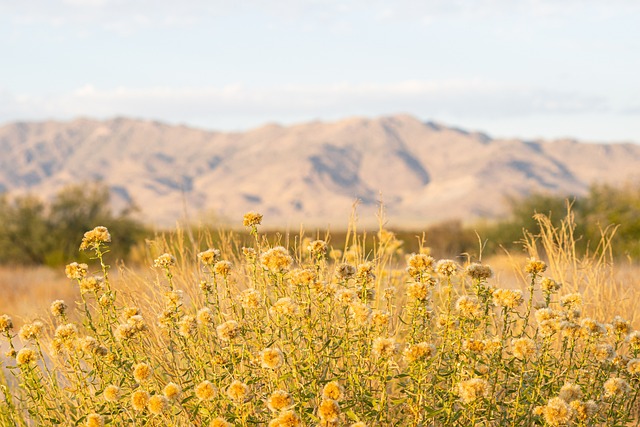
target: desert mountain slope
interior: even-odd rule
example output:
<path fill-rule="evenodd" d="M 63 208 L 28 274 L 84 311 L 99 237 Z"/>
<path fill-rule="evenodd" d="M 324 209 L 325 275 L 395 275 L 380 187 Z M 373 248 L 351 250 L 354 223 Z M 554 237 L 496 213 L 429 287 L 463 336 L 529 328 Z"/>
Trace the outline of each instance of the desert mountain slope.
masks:
<path fill-rule="evenodd" d="M 67 183 L 101 180 L 109 184 L 118 205 L 134 199 L 146 221 L 159 225 L 171 225 L 186 213 L 194 220 L 204 211 L 211 217 L 228 218 L 237 222 L 245 211 L 254 210 L 264 213 L 266 225 L 295 226 L 301 222 L 311 226 L 332 224 L 335 228 L 345 225 L 354 199 L 361 199 L 361 218 L 373 221 L 378 198 L 382 195 L 393 225 L 417 225 L 449 218 L 471 219 L 504 214 L 504 195 L 521 195 L 541 190 L 564 194 L 583 194 L 593 181 L 617 183 L 639 177 L 640 146 L 631 144 L 586 144 L 570 140 L 548 141 L 497 140 L 484 135 L 424 122 L 406 114 L 372 119 L 352 118 L 334 122 L 312 122 L 287 127 L 270 125 L 240 133 L 220 133 L 154 122 L 121 118 L 105 121 L 82 119 L 66 122 L 14 123 L 0 127 L 0 191 L 33 192 L 49 197 Z"/>

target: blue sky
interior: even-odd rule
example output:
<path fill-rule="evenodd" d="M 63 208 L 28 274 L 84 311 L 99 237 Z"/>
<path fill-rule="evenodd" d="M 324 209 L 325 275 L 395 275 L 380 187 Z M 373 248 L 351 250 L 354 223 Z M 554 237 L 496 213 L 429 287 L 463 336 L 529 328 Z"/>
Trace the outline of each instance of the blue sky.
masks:
<path fill-rule="evenodd" d="M 222 130 L 243 130 L 270 122 L 287 124 L 310 120 L 409 113 L 423 119 L 485 132 L 497 137 L 547 138 L 574 137 L 591 141 L 640 141 L 640 0 L 409 0 L 383 1 L 246 0 L 242 2 L 215 0 L 0 0 L 0 123 L 18 120 L 68 119 L 79 116 L 98 117 L 129 116 Z"/>

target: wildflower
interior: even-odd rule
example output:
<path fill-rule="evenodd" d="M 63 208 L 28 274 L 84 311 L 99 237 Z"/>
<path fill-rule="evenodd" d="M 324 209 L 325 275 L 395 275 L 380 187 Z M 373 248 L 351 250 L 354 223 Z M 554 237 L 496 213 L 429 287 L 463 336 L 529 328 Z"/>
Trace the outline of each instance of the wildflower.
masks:
<path fill-rule="evenodd" d="M 422 343 L 412 344 L 406 347 L 403 352 L 403 356 L 404 360 L 408 363 L 413 363 L 417 361 L 425 360 L 434 356 L 436 351 L 435 345 L 424 342 L 420 342 Z"/>
<path fill-rule="evenodd" d="M 248 227 L 255 227 L 258 225 L 260 225 L 263 218 L 263 215 L 259 213 L 252 211 L 245 213 L 243 217 L 243 226 Z"/>
<path fill-rule="evenodd" d="M 587 335 L 598 337 L 604 335 L 606 331 L 605 327 L 601 324 L 590 318 L 583 318 L 580 324 L 582 328 Z"/>
<path fill-rule="evenodd" d="M 221 276 L 226 277 L 228 276 L 230 272 L 232 267 L 232 263 L 228 261 L 224 260 L 223 261 L 219 261 L 214 265 L 213 269 L 214 273 Z"/>
<path fill-rule="evenodd" d="M 556 292 L 560 290 L 561 288 L 561 284 L 550 278 L 543 278 L 540 283 L 541 288 L 543 292 L 548 294 Z"/>
<path fill-rule="evenodd" d="M 407 296 L 416 300 L 420 301 L 424 301 L 429 299 L 430 293 L 430 289 L 426 283 L 422 282 L 413 282 L 408 285 L 407 290 Z"/>
<path fill-rule="evenodd" d="M 621 397 L 625 395 L 631 391 L 631 387 L 625 380 L 621 378 L 613 377 L 608 380 L 604 383 L 605 397 L 611 398 L 614 397 Z"/>
<path fill-rule="evenodd" d="M 121 342 L 127 341 L 133 338 L 139 331 L 137 328 L 132 325 L 127 323 L 128 324 L 121 324 L 114 330 L 114 335 L 117 340 Z"/>
<path fill-rule="evenodd" d="M 229 341 L 237 337 L 240 332 L 240 328 L 238 323 L 234 320 L 230 320 L 221 324 L 216 328 L 217 334 L 220 339 L 225 341 Z"/>
<path fill-rule="evenodd" d="M 115 296 L 112 292 L 108 292 L 104 294 L 98 299 L 98 303 L 103 307 L 106 308 L 112 306 L 115 300 Z"/>
<path fill-rule="evenodd" d="M 633 375 L 640 374 L 640 360 L 639 358 L 635 358 L 628 361 L 627 366 L 627 370 L 629 373 Z"/>
<path fill-rule="evenodd" d="M 78 332 L 76 325 L 71 323 L 67 323 L 69 324 L 64 324 L 57 327 L 54 334 L 55 338 L 56 338 L 64 342 L 71 342 L 77 338 Z"/>
<path fill-rule="evenodd" d="M 437 273 L 441 275 L 446 277 L 450 277 L 455 274 L 458 270 L 458 265 L 452 260 L 445 259 L 439 260 L 436 264 L 435 269 Z"/>
<path fill-rule="evenodd" d="M 324 386 L 322 393 L 323 398 L 330 399 L 337 401 L 343 400 L 344 394 L 344 389 L 340 383 L 336 381 L 331 381 Z"/>
<path fill-rule="evenodd" d="M 397 351 L 397 345 L 394 338 L 390 338 L 378 337 L 373 341 L 372 348 L 372 353 L 376 356 L 381 358 L 385 358 L 392 357 Z"/>
<path fill-rule="evenodd" d="M 41 335 L 44 324 L 39 321 L 34 321 L 34 322 L 23 325 L 19 331 L 19 335 L 22 340 L 25 341 L 33 339 L 37 339 Z"/>
<path fill-rule="evenodd" d="M 565 402 L 570 403 L 574 401 L 582 399 L 583 394 L 581 389 L 578 385 L 570 383 L 565 383 L 560 390 L 558 397 L 564 400 Z"/>
<path fill-rule="evenodd" d="M 535 318 L 538 324 L 548 320 L 554 320 L 559 318 L 559 314 L 552 309 L 550 308 L 540 308 L 542 309 L 538 309 L 535 313 Z"/>
<path fill-rule="evenodd" d="M 493 294 L 494 301 L 495 305 L 500 306 L 507 308 L 514 309 L 518 307 L 523 302 L 523 298 L 522 291 L 518 290 L 502 289 L 496 289 Z"/>
<path fill-rule="evenodd" d="M 288 269 L 291 264 L 293 263 L 293 259 L 285 248 L 281 246 L 278 246 L 273 248 L 262 254 L 261 259 L 261 263 L 264 268 L 274 273 L 279 273 L 284 271 Z"/>
<path fill-rule="evenodd" d="M 490 395 L 490 388 L 489 384 L 486 380 L 478 378 L 473 378 L 468 380 L 460 382 L 458 385 L 458 393 L 462 401 L 466 404 L 471 403 L 478 399 L 483 398 L 488 398 Z"/>
<path fill-rule="evenodd" d="M 83 277 L 79 282 L 79 286 L 81 293 L 93 292 L 95 293 L 101 290 L 104 285 L 104 281 L 102 277 L 96 276 Z"/>
<path fill-rule="evenodd" d="M 12 318 L 9 316 L 5 314 L 1 315 L 0 316 L 0 332 L 7 334 L 9 331 L 13 329 L 13 325 Z"/>
<path fill-rule="evenodd" d="M 171 309 L 174 310 L 183 305 L 183 291 L 179 290 L 172 290 L 164 293 L 164 298 L 166 306 Z"/>
<path fill-rule="evenodd" d="M 420 275 L 428 272 L 433 271 L 434 262 L 434 258 L 428 255 L 424 254 L 413 254 L 409 256 L 407 261 L 408 267 L 408 271 L 411 275 L 412 271 Z"/>
<path fill-rule="evenodd" d="M 290 297 L 284 297 L 277 300 L 270 309 L 270 313 L 274 316 L 278 314 L 291 317 L 299 315 L 299 307 Z"/>
<path fill-rule="evenodd" d="M 363 303 L 356 301 L 349 306 L 351 319 L 352 317 L 358 326 L 362 327 L 369 323 L 369 321 L 371 318 L 372 311 L 370 307 Z"/>
<path fill-rule="evenodd" d="M 350 264 L 346 263 L 341 263 L 336 269 L 336 274 L 340 280 L 347 280 L 355 276 L 356 272 L 356 267 Z"/>
<path fill-rule="evenodd" d="M 256 250 L 253 248 L 243 247 L 242 250 L 243 254 L 247 260 L 251 262 L 255 261 L 257 254 Z"/>
<path fill-rule="evenodd" d="M 499 338 L 495 337 L 496 338 L 482 340 L 485 346 L 484 350 L 485 354 L 493 354 L 497 352 L 502 350 L 502 344 Z"/>
<path fill-rule="evenodd" d="M 327 243 L 323 240 L 314 240 L 307 246 L 307 250 L 314 256 L 319 257 L 324 257 L 326 253 L 327 249 Z"/>
<path fill-rule="evenodd" d="M 563 296 L 560 301 L 561 306 L 566 310 L 579 310 L 582 305 L 582 298 L 581 294 L 577 293 L 572 293 Z"/>
<path fill-rule="evenodd" d="M 468 276 L 475 280 L 481 281 L 486 280 L 492 276 L 493 274 L 491 267 L 478 263 L 472 263 L 466 267 L 465 271 Z"/>
<path fill-rule="evenodd" d="M 326 422 L 331 423 L 338 421 L 340 414 L 340 408 L 338 402 L 332 399 L 323 399 L 321 403 L 318 408 L 318 414 L 321 419 Z"/>
<path fill-rule="evenodd" d="M 592 400 L 584 401 L 575 400 L 570 402 L 570 406 L 574 412 L 575 417 L 580 421 L 586 421 L 590 419 L 595 416 L 598 410 L 598 406 L 596 402 Z"/>
<path fill-rule="evenodd" d="M 153 266 L 167 269 L 176 265 L 176 258 L 172 255 L 167 253 L 165 253 L 156 258 L 153 265 Z"/>
<path fill-rule="evenodd" d="M 69 264 L 65 268 L 65 273 L 68 278 L 72 279 L 76 279 L 78 280 L 83 278 L 87 275 L 88 268 L 87 264 L 82 263 L 82 264 L 76 263 L 78 262 L 74 262 Z"/>
<path fill-rule="evenodd" d="M 547 267 L 545 263 L 543 261 L 537 260 L 534 258 L 530 258 L 525 266 L 525 272 L 529 274 L 536 275 L 537 275 L 545 271 Z"/>
<path fill-rule="evenodd" d="M 215 387 L 210 381 L 206 380 L 196 386 L 195 390 L 195 394 L 198 399 L 203 400 L 213 400 L 215 393 Z"/>
<path fill-rule="evenodd" d="M 182 391 L 181 387 L 177 384 L 172 382 L 168 382 L 163 389 L 163 394 L 167 399 L 171 400 L 175 400 L 179 399 L 180 395 L 181 395 Z"/>
<path fill-rule="evenodd" d="M 335 292 L 335 299 L 341 304 L 345 305 L 349 305 L 357 300 L 358 296 L 354 290 L 345 288 L 342 288 Z"/>
<path fill-rule="evenodd" d="M 50 310 L 53 316 L 63 318 L 65 317 L 67 309 L 67 307 L 66 303 L 62 300 L 54 300 L 50 306 Z"/>
<path fill-rule="evenodd" d="M 213 314 L 210 308 L 206 307 L 204 307 L 198 311 L 196 316 L 197 322 L 199 325 L 206 326 L 213 324 L 214 321 Z"/>
<path fill-rule="evenodd" d="M 85 232 L 79 250 L 95 249 L 99 248 L 102 244 L 111 242 L 111 237 L 109 233 L 107 228 L 103 226 L 97 226 L 92 230 Z"/>
<path fill-rule="evenodd" d="M 146 363 L 142 362 L 135 365 L 133 369 L 133 375 L 135 380 L 140 383 L 145 381 L 149 379 L 153 372 L 151 366 Z"/>
<path fill-rule="evenodd" d="M 619 316 L 615 316 L 612 322 L 613 329 L 614 333 L 617 337 L 621 337 L 625 336 L 631 332 L 631 327 L 630 323 L 626 320 Z"/>
<path fill-rule="evenodd" d="M 485 345 L 484 341 L 475 339 L 468 339 L 463 341 L 463 349 L 475 353 L 482 353 L 485 349 L 486 345 Z"/>
<path fill-rule="evenodd" d="M 573 414 L 572 408 L 562 399 L 558 397 L 550 399 L 546 406 L 542 409 L 544 418 L 547 423 L 552 426 L 557 426 L 568 423 L 571 419 Z"/>
<path fill-rule="evenodd" d="M 168 399 L 164 395 L 155 395 L 151 396 L 148 402 L 147 406 L 149 410 L 152 414 L 161 415 L 166 409 L 169 403 Z"/>
<path fill-rule="evenodd" d="M 357 422 L 353 424 L 352 423 L 350 427 L 367 427 L 367 424 L 361 421 L 360 421 L 358 422 Z"/>
<path fill-rule="evenodd" d="M 390 321 L 390 313 L 386 311 L 375 309 L 377 310 L 373 310 L 371 317 L 371 322 L 374 327 L 379 328 L 384 328 L 388 326 Z"/>
<path fill-rule="evenodd" d="M 197 256 L 203 264 L 207 265 L 208 266 L 213 266 L 219 259 L 221 255 L 220 250 L 216 249 L 209 249 L 207 250 L 202 252 L 197 255 Z"/>
<path fill-rule="evenodd" d="M 311 269 L 294 269 L 289 272 L 287 276 L 291 284 L 295 286 L 301 286 L 305 285 L 308 286 L 315 282 L 317 276 L 315 271 Z"/>
<path fill-rule="evenodd" d="M 227 420 L 221 417 L 216 417 L 218 418 L 213 419 L 209 425 L 209 427 L 233 427 L 233 424 L 230 423 L 226 421 Z"/>
<path fill-rule="evenodd" d="M 629 344 L 630 349 L 634 351 L 639 351 L 640 349 L 640 331 L 633 331 L 628 335 L 627 340 Z"/>
<path fill-rule="evenodd" d="M 37 358 L 37 354 L 33 349 L 25 347 L 18 351 L 16 358 L 16 363 L 19 365 L 29 365 L 36 362 Z"/>
<path fill-rule="evenodd" d="M 103 395 L 106 401 L 111 402 L 116 402 L 119 398 L 120 392 L 120 388 L 116 385 L 109 385 L 103 390 Z"/>
<path fill-rule="evenodd" d="M 250 391 L 249 387 L 245 384 L 235 379 L 229 386 L 226 391 L 227 396 L 232 400 L 239 403 L 242 403 L 248 400 Z"/>
<path fill-rule="evenodd" d="M 131 396 L 131 401 L 133 409 L 139 412 L 144 411 L 147 406 L 148 402 L 149 402 L 150 396 L 148 392 L 144 390 L 138 390 L 133 392 Z"/>
<path fill-rule="evenodd" d="M 197 323 L 195 317 L 191 315 L 186 315 L 178 322 L 179 334 L 184 337 L 189 337 L 194 335 L 197 329 Z"/>
<path fill-rule="evenodd" d="M 279 368 L 283 365 L 284 361 L 284 356 L 281 350 L 275 347 L 270 348 L 266 348 L 260 353 L 261 365 L 263 368 L 272 369 L 274 370 Z"/>
<path fill-rule="evenodd" d="M 302 426 L 302 420 L 295 412 L 290 410 L 282 411 L 277 418 L 273 420 L 269 423 L 269 427 L 298 427 Z"/>
<path fill-rule="evenodd" d="M 87 355 L 96 353 L 100 347 L 98 342 L 95 338 L 90 336 L 86 336 L 79 341 L 79 348 Z"/>
<path fill-rule="evenodd" d="M 254 289 L 250 288 L 245 290 L 241 293 L 239 298 L 241 303 L 242 307 L 246 309 L 256 309 L 260 307 L 261 303 L 261 296 L 259 292 Z"/>
<path fill-rule="evenodd" d="M 104 425 L 104 420 L 102 416 L 96 413 L 92 413 L 86 416 L 86 426 L 89 427 L 103 427 Z"/>
<path fill-rule="evenodd" d="M 481 308 L 478 301 L 475 297 L 465 296 L 461 296 L 456 302 L 456 309 L 459 313 L 461 317 L 466 318 L 473 318 L 477 317 L 481 315 Z"/>
<path fill-rule="evenodd" d="M 294 405 L 293 399 L 289 393 L 283 390 L 276 390 L 271 394 L 267 400 L 267 406 L 272 412 L 276 412 L 288 409 Z"/>
<path fill-rule="evenodd" d="M 374 265 L 370 262 L 359 264 L 356 271 L 356 277 L 360 282 L 367 283 L 372 282 L 375 278 L 374 269 Z"/>
<path fill-rule="evenodd" d="M 599 344 L 595 349 L 593 353 L 594 358 L 599 362 L 603 363 L 612 360 L 615 355 L 615 350 L 611 345 L 607 344 Z"/>

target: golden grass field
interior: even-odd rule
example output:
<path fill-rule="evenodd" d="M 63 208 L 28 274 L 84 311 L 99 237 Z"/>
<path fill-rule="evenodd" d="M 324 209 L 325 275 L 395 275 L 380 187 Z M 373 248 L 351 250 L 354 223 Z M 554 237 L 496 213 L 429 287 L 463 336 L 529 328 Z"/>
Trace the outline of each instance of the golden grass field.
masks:
<path fill-rule="evenodd" d="M 109 258 L 110 234 L 103 226 L 86 232 L 80 248 L 93 256 L 90 264 L 71 263 L 63 270 L 7 268 L 1 270 L 0 330 L 4 353 L 0 383 L 0 426 L 270 426 L 616 426 L 639 425 L 637 406 L 640 387 L 640 323 L 635 307 L 640 295 L 640 268 L 630 261 L 614 261 L 607 232 L 592 253 L 576 254 L 571 215 L 557 229 L 543 216 L 538 217 L 542 232 L 539 236 L 525 235 L 524 252 L 480 259 L 478 255 L 436 261 L 425 247 L 413 254 L 402 253 L 402 242 L 383 228 L 366 238 L 351 225 L 344 247 L 332 248 L 330 237 L 309 239 L 302 236 L 267 237 L 260 229 L 261 215 L 249 213 L 243 220 L 253 240 L 243 246 L 228 232 L 214 240 L 208 234 L 192 240 L 178 232 L 147 243 L 146 266 L 129 269 Z"/>

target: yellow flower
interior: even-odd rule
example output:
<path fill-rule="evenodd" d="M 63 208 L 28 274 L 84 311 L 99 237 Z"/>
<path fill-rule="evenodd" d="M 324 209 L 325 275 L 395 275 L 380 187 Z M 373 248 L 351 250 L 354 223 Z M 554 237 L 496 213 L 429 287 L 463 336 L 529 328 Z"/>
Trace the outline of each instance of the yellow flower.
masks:
<path fill-rule="evenodd" d="M 566 424 L 571 420 L 573 413 L 571 406 L 562 399 L 558 397 L 550 399 L 548 403 L 542 410 L 545 421 L 552 426 L 557 426 Z"/>
<path fill-rule="evenodd" d="M 425 342 L 420 343 L 408 345 L 403 352 L 403 356 L 404 360 L 408 363 L 413 363 L 417 361 L 425 360 L 434 356 L 436 351 L 435 345 Z"/>
<path fill-rule="evenodd" d="M 372 348 L 372 354 L 377 357 L 384 358 L 392 357 L 397 351 L 397 345 L 394 338 L 390 338 L 378 337 L 373 341 Z"/>
<path fill-rule="evenodd" d="M 164 386 L 163 392 L 164 396 L 171 400 L 175 400 L 179 399 L 182 391 L 181 387 L 177 384 L 172 382 L 170 382 Z"/>
<path fill-rule="evenodd" d="M 216 249 L 209 249 L 203 252 L 202 252 L 197 255 L 201 262 L 206 265 L 211 266 L 215 265 L 215 264 L 219 259 L 221 255 L 220 250 Z"/>
<path fill-rule="evenodd" d="M 518 290 L 502 289 L 497 289 L 493 292 L 493 296 L 495 305 L 513 309 L 517 308 L 523 302 L 523 298 L 522 291 Z"/>
<path fill-rule="evenodd" d="M 542 291 L 548 294 L 556 292 L 560 290 L 561 288 L 561 284 L 550 278 L 543 278 L 540 283 L 540 284 Z"/>
<path fill-rule="evenodd" d="M 583 394 L 581 389 L 578 385 L 570 383 L 566 383 L 560 390 L 558 397 L 564 400 L 565 402 L 570 403 L 577 400 L 581 399 Z"/>
<path fill-rule="evenodd" d="M 459 313 L 461 317 L 466 318 L 473 318 L 478 317 L 482 314 L 480 305 L 477 298 L 465 295 L 459 298 L 456 302 L 456 309 Z"/>
<path fill-rule="evenodd" d="M 87 264 L 82 263 L 82 264 L 76 263 L 78 262 L 74 262 L 69 264 L 65 268 L 65 273 L 68 278 L 72 279 L 76 279 L 78 280 L 83 278 L 87 275 L 88 268 Z"/>
<path fill-rule="evenodd" d="M 547 267 L 545 263 L 543 261 L 537 260 L 534 258 L 530 258 L 527 263 L 525 267 L 525 272 L 529 273 L 527 274 L 537 275 L 545 271 Z"/>
<path fill-rule="evenodd" d="M 302 426 L 302 420 L 294 411 L 288 410 L 280 413 L 278 417 L 269 423 L 269 427 L 298 427 Z"/>
<path fill-rule="evenodd" d="M 338 402 L 332 399 L 323 399 L 318 409 L 318 414 L 321 419 L 326 422 L 333 423 L 338 421 L 340 414 L 340 408 Z"/>
<path fill-rule="evenodd" d="M 452 260 L 444 259 L 437 262 L 435 269 L 437 273 L 441 275 L 446 277 L 450 277 L 455 274 L 458 270 L 458 265 Z"/>
<path fill-rule="evenodd" d="M 94 293 L 100 291 L 104 286 L 104 278 L 97 276 L 90 276 L 88 277 L 83 277 L 79 282 L 79 286 L 81 293 L 94 292 Z"/>
<path fill-rule="evenodd" d="M 93 413 L 86 416 L 86 426 L 89 427 L 103 427 L 104 425 L 104 420 L 102 416 L 96 413 Z"/>
<path fill-rule="evenodd" d="M 640 360 L 639 358 L 635 358 L 628 361 L 627 366 L 627 370 L 629 373 L 633 375 L 640 374 Z"/>
<path fill-rule="evenodd" d="M 277 348 L 273 347 L 271 348 L 266 348 L 260 353 L 261 365 L 263 368 L 274 369 L 274 370 L 279 368 L 283 365 L 284 361 L 284 356 L 281 350 Z"/>
<path fill-rule="evenodd" d="M 151 377 L 152 373 L 152 368 L 146 363 L 142 362 L 135 365 L 133 369 L 133 375 L 135 380 L 140 383 L 147 380 Z"/>
<path fill-rule="evenodd" d="M 167 268 L 175 266 L 176 262 L 176 258 L 172 255 L 167 253 L 165 253 L 156 258 L 153 265 L 154 267 Z"/>
<path fill-rule="evenodd" d="M 324 386 L 322 393 L 323 398 L 330 399 L 337 401 L 343 400 L 344 394 L 344 389 L 340 383 L 336 381 L 331 381 Z"/>
<path fill-rule="evenodd" d="M 16 358 L 17 365 L 29 365 L 36 362 L 37 358 L 37 353 L 32 349 L 25 347 L 18 351 Z"/>
<path fill-rule="evenodd" d="M 278 246 L 273 248 L 262 254 L 261 259 L 261 263 L 263 267 L 272 272 L 277 273 L 282 272 L 288 269 L 293 262 L 293 258 L 289 254 L 286 248 Z"/>
<path fill-rule="evenodd" d="M 235 379 L 229 386 L 226 391 L 227 396 L 232 400 L 239 403 L 242 403 L 248 400 L 250 391 L 249 387 L 245 384 Z"/>
<path fill-rule="evenodd" d="M 628 383 L 624 379 L 615 377 L 611 378 L 604 383 L 605 397 L 611 398 L 614 397 L 621 397 L 625 395 L 631 391 L 631 388 Z"/>
<path fill-rule="evenodd" d="M 106 401 L 111 402 L 116 402 L 119 398 L 120 392 L 120 388 L 116 385 L 108 385 L 104 390 L 103 395 Z"/>
<path fill-rule="evenodd" d="M 40 336 L 44 326 L 45 325 L 41 322 L 37 320 L 31 323 L 24 324 L 19 331 L 19 335 L 22 340 L 25 341 L 29 340 L 36 339 Z"/>
<path fill-rule="evenodd" d="M 2 333 L 6 333 L 13 329 L 13 325 L 12 318 L 9 316 L 5 314 L 1 315 L 0 316 L 0 332 Z"/>
<path fill-rule="evenodd" d="M 195 396 L 201 400 L 212 400 L 215 395 L 215 388 L 210 381 L 205 380 L 198 385 L 195 389 Z"/>
<path fill-rule="evenodd" d="M 419 301 L 424 301 L 430 298 L 430 288 L 427 283 L 421 282 L 412 282 L 407 286 L 407 290 L 406 292 L 408 297 L 415 299 Z"/>
<path fill-rule="evenodd" d="M 323 256 L 326 254 L 327 248 L 327 243 L 323 240 L 313 240 L 307 247 L 307 249 L 312 255 L 317 256 Z"/>
<path fill-rule="evenodd" d="M 149 410 L 152 414 L 161 415 L 166 409 L 169 403 L 168 399 L 162 395 L 154 395 L 150 397 L 147 405 Z"/>
<path fill-rule="evenodd" d="M 191 315 L 184 315 L 178 323 L 178 331 L 181 336 L 186 337 L 190 337 L 194 335 L 197 329 L 197 323 L 195 317 Z"/>
<path fill-rule="evenodd" d="M 512 350 L 515 357 L 519 359 L 528 359 L 534 356 L 537 351 L 537 347 L 535 341 L 529 338 L 522 338 L 512 339 Z"/>
<path fill-rule="evenodd" d="M 598 405 L 595 401 L 591 400 L 584 402 L 577 400 L 575 400 L 570 403 L 570 407 L 572 408 L 577 419 L 581 421 L 586 421 L 594 417 L 598 410 Z"/>
<path fill-rule="evenodd" d="M 98 248 L 102 244 L 111 242 L 111 236 L 109 233 L 107 228 L 103 226 L 97 226 L 92 230 L 85 232 L 79 249 L 81 250 L 94 249 Z"/>
<path fill-rule="evenodd" d="M 209 425 L 209 427 L 233 427 L 233 425 L 225 420 L 224 418 L 219 417 L 214 419 L 213 419 Z"/>
<path fill-rule="evenodd" d="M 67 307 L 66 303 L 62 300 L 55 300 L 57 301 L 53 301 L 50 307 L 50 310 L 53 316 L 58 317 L 64 317 L 66 314 Z"/>
<path fill-rule="evenodd" d="M 276 390 L 271 394 L 267 400 L 267 406 L 272 412 L 276 412 L 288 409 L 294 405 L 293 399 L 289 393 L 283 390 Z"/>
<path fill-rule="evenodd" d="M 490 388 L 489 384 L 486 380 L 478 378 L 473 378 L 468 380 L 460 382 L 458 385 L 458 393 L 462 401 L 467 404 L 473 402 L 478 399 L 483 398 L 488 398 L 490 395 Z"/>
<path fill-rule="evenodd" d="M 133 392 L 131 396 L 131 400 L 133 409 L 139 412 L 144 411 L 147 406 L 150 396 L 148 392 L 144 390 L 138 390 Z"/>
<path fill-rule="evenodd" d="M 232 266 L 231 262 L 224 260 L 223 261 L 219 261 L 215 264 L 213 268 L 213 272 L 218 275 L 225 277 L 227 277 L 231 271 Z"/>
<path fill-rule="evenodd" d="M 261 224 L 262 218 L 263 220 L 263 215 L 259 213 L 252 211 L 251 211 L 244 214 L 243 221 L 243 226 L 248 227 L 254 227 Z"/>
<path fill-rule="evenodd" d="M 217 334 L 220 339 L 225 341 L 229 341 L 238 336 L 240 332 L 240 328 L 238 324 L 235 320 L 230 320 L 221 324 L 216 328 Z"/>

